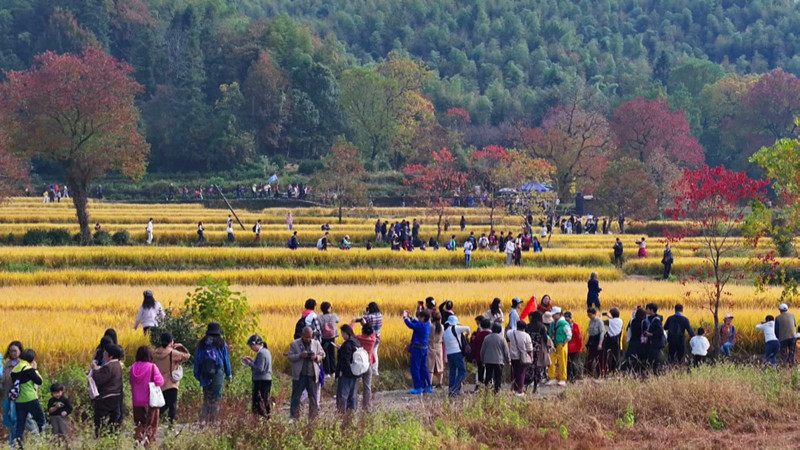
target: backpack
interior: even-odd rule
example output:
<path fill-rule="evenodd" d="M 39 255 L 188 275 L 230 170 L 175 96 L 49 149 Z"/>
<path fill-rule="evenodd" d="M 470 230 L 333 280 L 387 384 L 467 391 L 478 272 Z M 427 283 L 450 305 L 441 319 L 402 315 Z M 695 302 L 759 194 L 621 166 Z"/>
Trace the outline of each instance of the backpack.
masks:
<path fill-rule="evenodd" d="M 451 331 L 456 338 L 459 344 L 459 348 L 464 358 L 468 362 L 472 362 L 473 358 L 472 357 L 472 349 L 469 343 L 463 333 L 459 336 L 456 336 L 456 331 L 455 327 L 451 327 Z"/>
<path fill-rule="evenodd" d="M 222 360 L 220 362 L 218 353 L 214 347 L 210 346 L 205 346 L 200 353 L 200 368 L 199 372 L 202 377 L 209 379 L 214 377 L 222 364 Z"/>
<path fill-rule="evenodd" d="M 319 238 L 319 239 L 316 244 L 316 248 L 319 250 L 322 250 L 324 245 L 323 243 L 323 239 L 325 238 Z"/>
<path fill-rule="evenodd" d="M 252 230 L 253 232 L 257 232 L 256 231 L 257 226 L 255 225 L 253 225 Z"/>
<path fill-rule="evenodd" d="M 305 322 L 305 317 L 301 317 L 297 322 L 295 326 L 294 337 L 294 339 L 298 339 L 302 336 L 302 332 L 306 325 Z"/>
<path fill-rule="evenodd" d="M 336 331 L 334 323 L 329 321 L 327 321 L 322 324 L 322 338 L 327 339 L 331 339 L 335 338 Z"/>
<path fill-rule="evenodd" d="M 360 376 L 366 373 L 370 369 L 370 365 L 369 356 L 366 350 L 362 347 L 358 347 L 354 352 L 352 357 L 352 361 L 350 364 L 350 368 L 353 376 Z"/>

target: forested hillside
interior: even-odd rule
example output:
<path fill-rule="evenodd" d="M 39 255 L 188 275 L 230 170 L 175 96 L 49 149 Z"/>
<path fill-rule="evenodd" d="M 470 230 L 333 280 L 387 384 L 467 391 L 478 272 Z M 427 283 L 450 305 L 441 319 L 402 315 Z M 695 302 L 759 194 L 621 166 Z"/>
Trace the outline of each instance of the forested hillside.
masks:
<path fill-rule="evenodd" d="M 667 0 L 663 1 L 567 0 L 478 0 L 473 2 L 406 0 L 176 0 L 5 0 L 0 3 L 0 68 L 20 71 L 30 66 L 35 55 L 48 50 L 79 53 L 87 47 L 99 47 L 136 68 L 135 79 L 146 88 L 138 99 L 144 133 L 151 145 L 150 172 L 216 171 L 262 163 L 262 157 L 303 162 L 306 171 L 313 171 L 340 134 L 356 145 L 368 169 L 400 169 L 411 163 L 424 163 L 432 151 L 446 146 L 463 155 L 463 149 L 493 145 L 533 148 L 522 129 L 537 129 L 554 106 L 580 103 L 581 108 L 599 112 L 613 125 L 616 107 L 637 97 L 662 101 L 673 111 L 682 111 L 709 164 L 724 164 L 735 169 L 750 168 L 746 158 L 761 146 L 794 133 L 792 119 L 800 109 L 800 8 L 793 0 Z"/>

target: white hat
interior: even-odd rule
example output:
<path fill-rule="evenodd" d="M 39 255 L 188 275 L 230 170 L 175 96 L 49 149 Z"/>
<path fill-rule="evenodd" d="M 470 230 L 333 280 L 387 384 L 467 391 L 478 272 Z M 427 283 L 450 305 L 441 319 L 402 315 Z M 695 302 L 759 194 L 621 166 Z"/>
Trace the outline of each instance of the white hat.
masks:
<path fill-rule="evenodd" d="M 789 308 L 787 304 L 783 303 L 777 308 L 781 311 L 788 311 Z"/>
<path fill-rule="evenodd" d="M 553 321 L 552 313 L 550 312 L 545 312 L 543 315 L 543 323 L 546 324 L 551 324 Z"/>
<path fill-rule="evenodd" d="M 562 311 L 563 310 L 559 307 L 552 307 L 551 311 L 552 315 L 560 314 Z"/>
<path fill-rule="evenodd" d="M 728 314 L 724 316 L 724 319 L 733 319 L 734 317 L 733 315 L 729 314 Z"/>

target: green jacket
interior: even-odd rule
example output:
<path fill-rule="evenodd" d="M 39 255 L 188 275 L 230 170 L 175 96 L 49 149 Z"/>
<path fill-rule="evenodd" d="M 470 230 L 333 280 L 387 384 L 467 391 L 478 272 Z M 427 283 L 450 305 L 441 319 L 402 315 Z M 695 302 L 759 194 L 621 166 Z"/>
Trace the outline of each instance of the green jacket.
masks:
<path fill-rule="evenodd" d="M 19 381 L 19 395 L 16 400 L 16 403 L 27 403 L 38 399 L 38 394 L 35 385 L 42 385 L 42 380 L 38 372 L 30 366 L 29 362 L 21 361 L 13 368 L 11 376 L 13 382 Z"/>
<path fill-rule="evenodd" d="M 556 322 L 550 324 L 549 333 L 553 340 L 554 344 L 565 344 L 571 340 L 571 327 L 565 319 L 561 318 Z"/>

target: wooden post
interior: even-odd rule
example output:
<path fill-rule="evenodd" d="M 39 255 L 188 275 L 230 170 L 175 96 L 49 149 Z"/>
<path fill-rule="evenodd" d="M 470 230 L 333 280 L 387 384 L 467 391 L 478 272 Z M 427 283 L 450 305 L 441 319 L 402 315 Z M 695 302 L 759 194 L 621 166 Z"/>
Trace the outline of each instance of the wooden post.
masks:
<path fill-rule="evenodd" d="M 220 189 L 218 185 L 214 185 L 214 186 L 221 197 L 224 201 L 228 208 L 232 213 L 241 227 L 243 231 L 246 231 L 246 229 L 242 222 L 234 210 L 229 202 L 224 195 Z"/>

